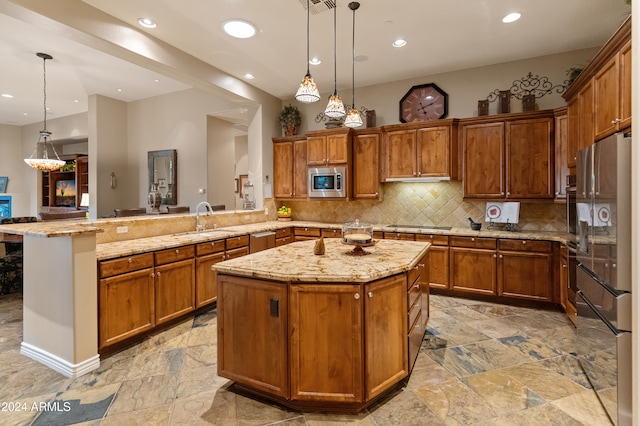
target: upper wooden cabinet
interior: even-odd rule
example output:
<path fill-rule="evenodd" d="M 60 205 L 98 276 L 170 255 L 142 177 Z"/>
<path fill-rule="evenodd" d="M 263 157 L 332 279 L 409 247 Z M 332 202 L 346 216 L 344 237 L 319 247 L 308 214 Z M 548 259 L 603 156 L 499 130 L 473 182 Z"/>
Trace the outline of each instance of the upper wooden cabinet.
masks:
<path fill-rule="evenodd" d="M 424 122 L 387 126 L 383 127 L 384 137 L 383 162 L 383 176 L 384 180 L 395 179 L 426 178 L 458 178 L 457 143 L 457 120 L 452 119 L 429 122 Z"/>
<path fill-rule="evenodd" d="M 568 116 L 568 143 L 567 164 L 570 169 L 575 168 L 575 157 L 578 150 L 592 144 L 596 141 L 616 132 L 624 130 L 631 126 L 631 17 L 629 17 L 589 63 L 578 77 L 569 87 L 562 96 L 567 100 Z"/>
<path fill-rule="evenodd" d="M 549 199 L 554 197 L 554 119 L 552 110 L 539 112 L 512 114 L 505 117 L 474 119 L 465 120 L 461 127 L 461 137 L 463 153 L 463 189 L 465 198 Z"/>
<path fill-rule="evenodd" d="M 314 132 L 309 134 L 307 138 L 307 164 L 310 166 L 324 166 L 336 164 L 348 164 L 351 152 L 351 141 L 352 133 L 351 129 L 340 128 L 336 129 Z"/>
<path fill-rule="evenodd" d="M 555 133 L 555 199 L 562 199 L 566 198 L 567 175 L 569 174 L 569 169 L 567 163 L 568 138 L 567 117 L 567 108 L 560 108 L 554 111 L 555 115 L 555 126 L 554 124 Z"/>
<path fill-rule="evenodd" d="M 306 138 L 295 137 L 298 139 L 288 138 L 273 138 L 273 145 L 274 169 L 274 198 L 306 198 L 308 190 L 307 185 L 308 174 L 307 173 L 307 142 Z"/>
<path fill-rule="evenodd" d="M 353 199 L 378 199 L 380 192 L 380 151 L 381 131 L 374 129 L 365 129 L 367 130 L 355 131 L 353 138 Z"/>

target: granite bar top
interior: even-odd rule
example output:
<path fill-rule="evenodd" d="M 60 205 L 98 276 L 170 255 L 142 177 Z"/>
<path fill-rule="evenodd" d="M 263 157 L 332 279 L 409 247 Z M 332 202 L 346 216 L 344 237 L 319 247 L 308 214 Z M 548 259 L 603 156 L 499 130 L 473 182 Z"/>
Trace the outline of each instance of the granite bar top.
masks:
<path fill-rule="evenodd" d="M 313 252 L 315 241 L 301 241 L 214 264 L 211 268 L 222 274 L 288 282 L 324 282 L 363 283 L 405 272 L 413 268 L 427 252 L 431 244 L 426 242 L 391 240 L 380 240 L 372 246 L 363 248 L 367 255 L 352 255 L 354 246 L 343 244 L 340 238 L 326 238 L 325 243 L 325 255 L 315 255 Z"/>
<path fill-rule="evenodd" d="M 55 221 L 43 221 L 28 223 L 8 224 L 0 225 L 0 232 L 19 235 L 42 237 L 46 238 L 51 237 L 61 237 L 74 235 L 96 233 L 103 232 L 98 223 L 88 221 L 87 219 L 82 218 L 80 219 L 70 219 Z"/>

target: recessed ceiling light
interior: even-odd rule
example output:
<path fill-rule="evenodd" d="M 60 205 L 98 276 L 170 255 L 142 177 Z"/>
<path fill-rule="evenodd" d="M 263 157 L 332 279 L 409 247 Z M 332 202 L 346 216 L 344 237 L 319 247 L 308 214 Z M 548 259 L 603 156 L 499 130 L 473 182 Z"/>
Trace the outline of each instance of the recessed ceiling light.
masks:
<path fill-rule="evenodd" d="M 308 62 L 312 65 L 317 65 L 321 64 L 321 60 L 320 60 L 317 58 L 313 58 Z"/>
<path fill-rule="evenodd" d="M 160 82 L 160 80 L 158 79 L 154 79 L 155 84 L 156 83 Z"/>
<path fill-rule="evenodd" d="M 157 24 L 152 20 L 148 18 L 140 18 L 139 17 L 138 22 L 142 27 L 153 29 L 151 28 L 156 28 Z"/>
<path fill-rule="evenodd" d="M 1 96 L 5 98 L 13 98 L 14 96 L 10 94 L 6 93 L 3 93 Z"/>
<path fill-rule="evenodd" d="M 124 90 L 121 88 L 116 89 L 117 92 L 121 92 Z"/>
<path fill-rule="evenodd" d="M 74 102 L 75 103 L 79 103 L 79 100 L 75 99 Z"/>
<path fill-rule="evenodd" d="M 520 20 L 521 15 L 520 13 L 514 12 L 515 13 L 511 13 L 505 16 L 502 20 L 503 23 L 511 23 L 517 21 L 519 18 Z"/>
<path fill-rule="evenodd" d="M 28 116 L 28 113 L 24 112 L 23 114 L 24 116 Z"/>
<path fill-rule="evenodd" d="M 254 75 L 250 73 L 246 73 L 245 75 L 244 73 L 244 77 L 247 79 L 254 79 L 255 77 Z"/>
<path fill-rule="evenodd" d="M 254 36 L 257 31 L 254 25 L 247 21 L 236 19 L 231 20 L 223 22 L 223 30 L 229 35 L 236 38 L 249 38 Z"/>
<path fill-rule="evenodd" d="M 402 47 L 406 45 L 407 44 L 406 40 L 402 39 L 398 39 L 392 43 L 393 47 Z"/>

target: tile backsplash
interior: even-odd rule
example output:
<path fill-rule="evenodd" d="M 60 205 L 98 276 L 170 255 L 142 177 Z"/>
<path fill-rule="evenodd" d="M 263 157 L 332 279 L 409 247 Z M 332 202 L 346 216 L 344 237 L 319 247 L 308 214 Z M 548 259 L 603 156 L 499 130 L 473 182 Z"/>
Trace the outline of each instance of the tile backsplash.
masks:
<path fill-rule="evenodd" d="M 429 225 L 461 227 L 469 227 L 469 216 L 475 221 L 483 223 L 482 229 L 486 229 L 485 216 L 486 201 L 464 201 L 461 182 L 450 181 L 446 182 L 420 183 L 395 182 L 382 184 L 382 200 L 340 201 L 305 200 L 295 201 L 278 201 L 266 200 L 265 204 L 274 210 L 282 204 L 292 208 L 292 216 L 294 220 L 303 220 L 342 223 L 358 219 L 363 222 L 384 225 L 390 224 Z M 516 229 L 527 230 L 566 232 L 566 203 L 521 203 L 519 221 Z"/>

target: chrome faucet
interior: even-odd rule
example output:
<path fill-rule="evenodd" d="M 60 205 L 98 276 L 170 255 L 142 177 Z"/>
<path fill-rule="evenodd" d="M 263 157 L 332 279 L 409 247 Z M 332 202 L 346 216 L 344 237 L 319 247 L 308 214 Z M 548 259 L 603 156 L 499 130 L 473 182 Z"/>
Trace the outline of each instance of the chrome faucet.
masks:
<path fill-rule="evenodd" d="M 202 205 L 206 206 L 207 211 L 207 215 L 210 215 L 213 210 L 212 209 L 211 205 L 207 201 L 203 201 L 198 204 L 196 208 L 196 230 L 197 232 L 201 232 L 205 230 L 206 226 L 200 224 L 200 214 L 199 210 Z"/>

